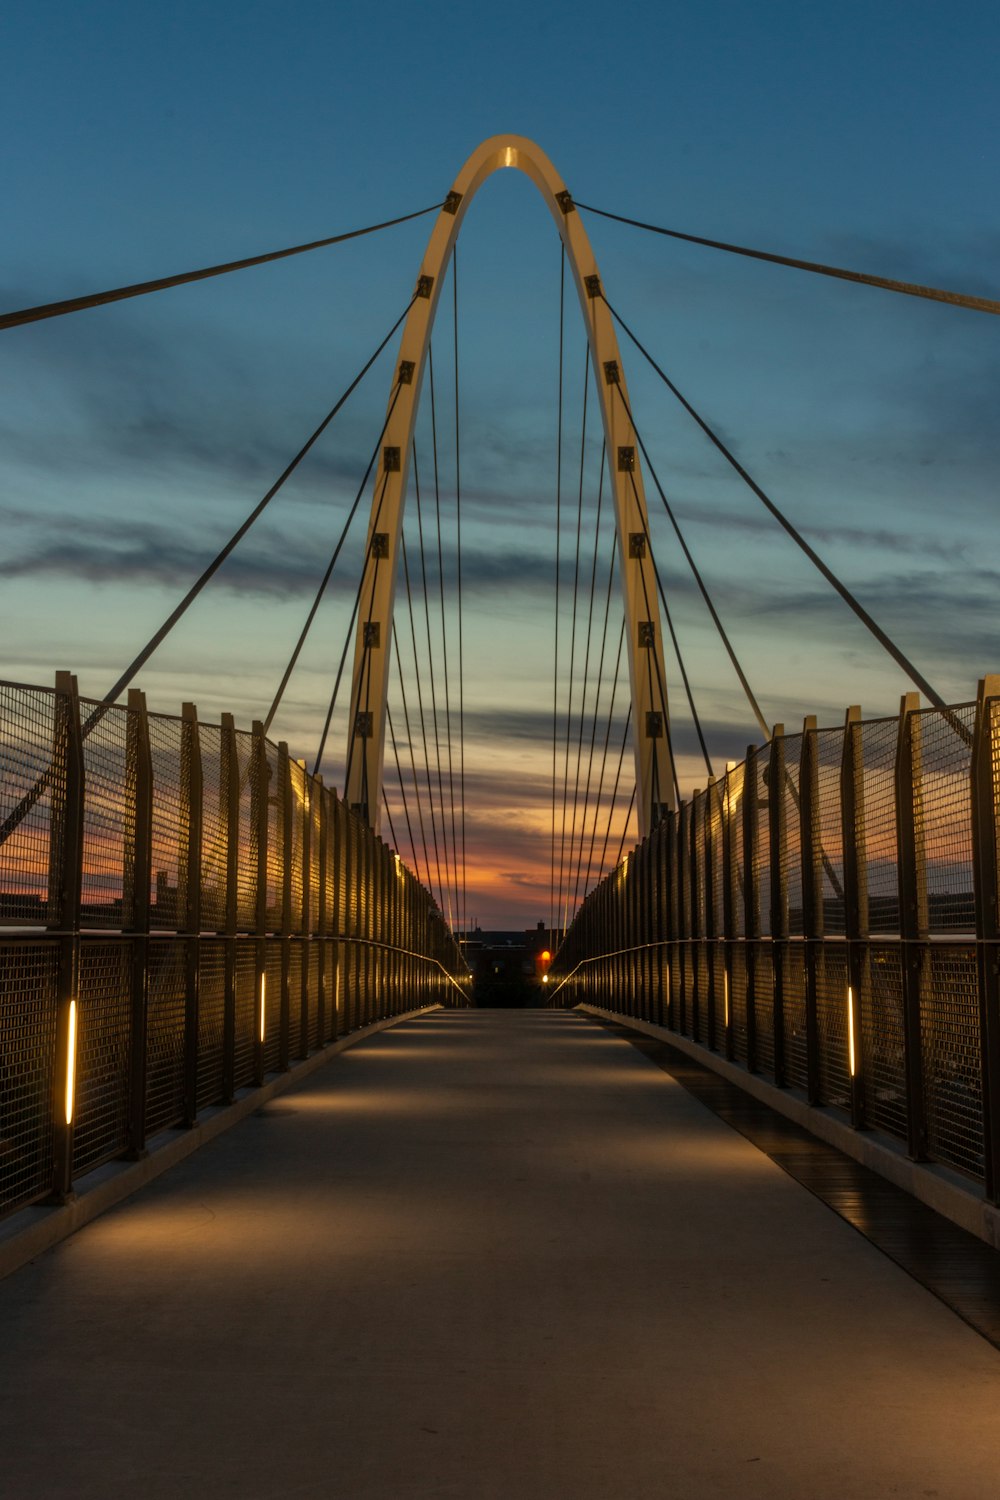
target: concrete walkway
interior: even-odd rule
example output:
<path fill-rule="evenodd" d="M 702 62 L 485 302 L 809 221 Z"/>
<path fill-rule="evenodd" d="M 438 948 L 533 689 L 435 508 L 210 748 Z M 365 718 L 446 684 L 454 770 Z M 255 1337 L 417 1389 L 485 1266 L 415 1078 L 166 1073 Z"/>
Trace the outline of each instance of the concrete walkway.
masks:
<path fill-rule="evenodd" d="M 626 1043 L 572 1013 L 435 1012 L 354 1048 L 120 1207 L 0 1285 L 0 1494 L 13 1497 L 345 1497 L 457 1497 L 461 1500 L 609 1500 L 613 1498 L 875 1500 L 888 1496 L 992 1500 L 1000 1493 L 1000 1354 L 783 1172 Z"/>

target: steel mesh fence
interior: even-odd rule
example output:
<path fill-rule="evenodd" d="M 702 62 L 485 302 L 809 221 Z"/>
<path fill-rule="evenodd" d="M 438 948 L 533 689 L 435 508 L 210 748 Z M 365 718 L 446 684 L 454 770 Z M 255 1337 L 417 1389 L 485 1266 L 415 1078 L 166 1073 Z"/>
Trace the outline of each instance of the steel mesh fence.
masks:
<path fill-rule="evenodd" d="M 151 876 L 150 919 L 153 928 L 175 930 L 183 924 L 186 900 L 189 811 L 184 789 L 190 778 L 190 751 L 186 742 L 182 720 L 150 714 L 148 724 L 152 776 Z"/>
<path fill-rule="evenodd" d="M 846 1110 L 850 1108 L 850 1073 L 848 1059 L 848 981 L 846 944 L 826 943 L 818 951 L 816 996 L 819 1066 L 820 1102 Z"/>
<path fill-rule="evenodd" d="M 789 736 L 784 743 L 785 768 L 781 786 L 772 790 L 772 794 L 782 798 L 783 826 L 783 840 L 782 857 L 785 874 L 787 930 L 791 935 L 801 935 L 804 929 L 800 781 L 800 764 L 803 736 Z"/>
<path fill-rule="evenodd" d="M 775 1071 L 774 996 L 774 971 L 773 952 L 770 944 L 756 942 L 754 946 L 753 972 L 754 1031 L 757 1069 L 774 1079 Z"/>
<path fill-rule="evenodd" d="M 907 1117 L 902 950 L 898 945 L 874 945 L 870 951 L 861 1000 L 861 1015 L 863 1042 L 863 1075 L 865 1082 L 865 1113 L 869 1123 L 899 1139 L 907 1139 Z"/>
<path fill-rule="evenodd" d="M 184 1122 L 184 1064 L 187 980 L 187 949 L 183 939 L 151 941 L 149 956 L 146 1033 L 146 1132 L 150 1134 Z"/>
<path fill-rule="evenodd" d="M 228 824 L 227 788 L 230 771 L 230 757 L 225 736 L 219 726 L 200 726 L 200 732 L 203 792 L 202 810 L 201 889 L 201 926 L 204 931 L 223 931 L 226 925 L 227 886 Z"/>
<path fill-rule="evenodd" d="M 976 957 L 972 948 L 932 945 L 927 952 L 922 973 L 920 1016 L 921 1046 L 929 1155 L 935 1160 L 946 1163 L 979 1180 L 983 1172 L 982 1085 Z"/>
<path fill-rule="evenodd" d="M 841 786 L 841 773 L 844 750 L 844 729 L 818 730 L 815 735 L 817 763 L 817 793 L 814 824 L 818 858 L 819 886 L 818 896 L 825 934 L 834 937 L 843 936 L 846 932 Z"/>
<path fill-rule="evenodd" d="M 0 828 L 6 832 L 0 848 L 0 923 L 43 924 L 55 921 L 57 892 L 53 890 L 50 871 L 58 870 L 61 851 L 60 813 L 65 793 L 67 747 L 65 733 L 58 733 L 57 696 L 50 692 L 0 683 Z"/>
<path fill-rule="evenodd" d="M 244 731 L 235 733 L 235 772 L 238 782 L 237 825 L 236 835 L 238 854 L 236 869 L 236 919 L 238 930 L 247 932 L 257 928 L 258 833 L 258 797 L 260 793 L 257 784 L 258 769 L 254 736 Z"/>
<path fill-rule="evenodd" d="M 37 1200 L 51 1187 L 53 1154 L 52 1085 L 56 1064 L 56 1033 L 58 950 L 53 942 L 0 943 L 0 985 L 4 999 L 0 1011 L 0 1213 Z"/>
<path fill-rule="evenodd" d="M 257 975 L 256 944 L 251 940 L 239 940 L 235 946 L 234 1052 L 233 1085 L 236 1089 L 252 1085 L 255 1069 L 254 1065 L 258 982 Z M 280 989 L 274 992 L 274 1003 L 279 1001 Z"/>
<path fill-rule="evenodd" d="M 76 1117 L 74 1133 L 73 1172 L 74 1178 L 123 1152 L 126 1146 L 131 1029 L 132 946 L 127 940 L 86 940 L 81 945 L 76 1084 Z"/>
<path fill-rule="evenodd" d="M 808 1054 L 806 1008 L 806 958 L 804 944 L 791 942 L 785 946 L 782 957 L 783 969 L 783 1016 L 784 1066 L 788 1084 L 805 1092 L 808 1088 Z"/>
<path fill-rule="evenodd" d="M 199 1110 L 221 1102 L 225 1095 L 224 1072 L 226 950 L 225 940 L 204 939 L 199 945 L 197 1105 Z"/>
<path fill-rule="evenodd" d="M 872 933 L 898 933 L 900 921 L 897 861 L 897 823 L 895 799 L 895 768 L 898 732 L 898 719 L 866 721 L 854 732 L 861 736 L 862 792 L 856 812 L 855 833 L 867 891 L 869 927 Z"/>
<path fill-rule="evenodd" d="M 914 795 L 918 848 L 922 845 L 926 874 L 928 924 L 930 932 L 974 934 L 975 914 L 972 872 L 972 831 L 970 773 L 975 703 L 942 710 L 927 710 L 910 716 L 920 777 L 915 773 Z"/>
<path fill-rule="evenodd" d="M 755 898 L 755 918 L 760 935 L 769 935 L 771 931 L 771 882 L 768 796 L 769 797 L 770 746 L 758 750 L 751 784 L 747 790 L 752 799 L 751 810 L 755 828 L 754 843 L 753 874 Z"/>
<path fill-rule="evenodd" d="M 303 868 L 304 831 L 308 812 L 308 795 L 305 769 L 298 763 L 293 761 L 288 764 L 291 787 L 290 807 L 291 811 L 291 866 L 289 886 L 290 910 L 288 917 L 289 931 L 300 934 L 303 930 L 303 910 L 308 874 Z"/>
<path fill-rule="evenodd" d="M 746 946 L 741 943 L 732 945 L 730 949 L 729 978 L 730 1026 L 733 1054 L 736 1059 L 744 1063 L 748 1061 L 747 1038 L 747 979 Z"/>
<path fill-rule="evenodd" d="M 132 897 L 126 866 L 126 852 L 135 846 L 135 803 L 129 789 L 134 788 L 137 766 L 130 751 L 129 710 L 80 701 L 84 725 L 83 751 L 85 784 L 83 877 L 81 899 L 81 922 L 84 927 L 119 929 L 130 920 Z"/>

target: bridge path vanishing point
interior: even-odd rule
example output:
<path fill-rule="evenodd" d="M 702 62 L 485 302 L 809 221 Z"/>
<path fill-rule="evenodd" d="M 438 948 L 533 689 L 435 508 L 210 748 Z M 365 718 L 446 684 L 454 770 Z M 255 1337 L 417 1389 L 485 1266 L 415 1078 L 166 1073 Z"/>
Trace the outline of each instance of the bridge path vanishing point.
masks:
<path fill-rule="evenodd" d="M 852 1500 L 893 1494 L 975 1500 L 996 1495 L 1000 1353 L 772 1162 L 620 1038 L 574 1012 L 442 1010 L 405 1022 L 357 1047 L 0 1286 L 4 1346 L 0 1430 L 5 1494 L 53 1497 L 161 1496 L 544 1497 L 723 1496 Z"/>

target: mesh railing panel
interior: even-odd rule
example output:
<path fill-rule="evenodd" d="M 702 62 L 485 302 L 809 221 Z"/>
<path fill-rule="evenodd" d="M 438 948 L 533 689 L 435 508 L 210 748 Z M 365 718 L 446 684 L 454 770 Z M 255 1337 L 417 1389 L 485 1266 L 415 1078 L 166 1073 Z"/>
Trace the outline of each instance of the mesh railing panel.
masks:
<path fill-rule="evenodd" d="M 729 993 L 730 997 L 730 1024 L 733 1054 L 736 1059 L 745 1063 L 747 1059 L 747 978 L 746 949 L 745 944 L 739 943 L 730 947 Z"/>
<path fill-rule="evenodd" d="M 203 792 L 201 872 L 202 930 L 223 930 L 226 922 L 227 830 L 228 826 L 227 803 L 228 756 L 222 732 L 218 726 L 201 726 L 199 735 L 201 748 Z"/>
<path fill-rule="evenodd" d="M 906 1078 L 904 1044 L 902 950 L 896 945 L 878 945 L 871 948 L 867 974 L 861 997 L 861 1016 L 866 1116 L 868 1123 L 902 1140 L 907 1138 Z"/>
<path fill-rule="evenodd" d="M 818 765 L 815 834 L 818 839 L 819 894 L 825 933 L 829 936 L 842 936 L 846 933 L 841 796 L 841 773 L 844 739 L 843 727 L 816 731 L 816 748 Z"/>
<path fill-rule="evenodd" d="M 291 932 L 300 933 L 303 929 L 303 909 L 305 888 L 303 862 L 303 835 L 308 811 L 307 806 L 308 796 L 305 769 L 293 760 L 289 766 L 291 786 L 291 813 L 292 817 L 291 840 L 290 898 L 291 904 L 289 919 Z"/>
<path fill-rule="evenodd" d="M 820 1103 L 850 1110 L 850 1075 L 848 1061 L 848 981 L 846 945 L 827 943 L 820 948 L 817 963 L 817 1031 L 818 1035 Z"/>
<path fill-rule="evenodd" d="M 55 944 L 34 943 L 0 944 L 0 990 L 4 999 L 0 1011 L 0 1213 L 43 1197 L 51 1186 L 53 1138 L 51 1095 L 56 1062 L 58 949 Z"/>
<path fill-rule="evenodd" d="M 56 747 L 56 694 L 39 689 L 17 688 L 0 682 L 0 827 L 11 828 L 0 847 L 0 923 L 41 924 L 53 921 L 57 915 L 54 901 L 50 904 L 50 840 L 53 834 L 53 812 L 62 806 L 66 772 L 64 735 Z M 51 852 L 52 867 L 58 868 L 61 831 L 57 816 L 55 832 L 56 846 Z"/>
<path fill-rule="evenodd" d="M 722 826 L 722 791 L 717 786 L 708 798 L 706 831 L 711 855 L 710 910 L 713 935 L 717 937 L 722 935 L 724 930 L 724 868 Z"/>
<path fill-rule="evenodd" d="M 292 941 L 289 946 L 289 1044 L 290 1056 L 297 1057 L 303 1052 L 303 1032 L 302 1020 L 303 1002 L 303 947 L 301 941 Z M 308 1045 L 306 1026 L 306 1050 Z"/>
<path fill-rule="evenodd" d="M 78 1021 L 76 1102 L 73 1162 L 73 1172 L 76 1177 L 122 1152 L 126 1146 L 130 1045 L 132 948 L 128 941 L 84 940 L 81 946 Z"/>
<path fill-rule="evenodd" d="M 772 951 L 769 944 L 757 943 L 754 952 L 754 982 L 753 989 L 757 1068 L 773 1079 L 775 1067 L 774 1024 L 774 968 Z"/>
<path fill-rule="evenodd" d="M 182 1122 L 184 1113 L 184 1072 L 186 989 L 186 945 L 182 939 L 156 940 L 150 942 L 147 1008 L 146 1067 L 146 1130 L 148 1135 Z"/>
<path fill-rule="evenodd" d="M 871 933 L 899 933 L 899 913 L 895 792 L 895 767 L 898 721 L 893 719 L 865 722 L 860 728 L 863 769 L 863 793 L 857 815 L 857 839 L 866 874 Z"/>
<path fill-rule="evenodd" d="M 743 806 L 745 767 L 741 764 L 728 771 L 726 779 L 726 793 L 723 805 L 723 815 L 728 825 L 730 842 L 732 936 L 745 936 L 745 871 L 743 821 Z"/>
<path fill-rule="evenodd" d="M 694 930 L 700 935 L 705 934 L 707 885 L 706 876 L 706 841 L 705 832 L 707 801 L 706 793 L 702 792 L 695 795 L 691 803 L 692 825 L 692 852 L 693 856 L 692 871 L 692 915 L 695 925 Z"/>
<path fill-rule="evenodd" d="M 269 785 L 267 826 L 268 830 L 268 863 L 267 924 L 270 930 L 277 931 L 281 929 L 284 907 L 283 897 L 285 874 L 284 835 L 284 801 L 281 785 L 281 766 L 283 758 L 274 746 L 267 744 L 268 781 Z"/>
<path fill-rule="evenodd" d="M 783 856 L 786 884 L 788 933 L 799 936 L 803 931 L 803 887 L 800 797 L 799 790 L 802 735 L 785 739 L 785 773 L 776 795 L 781 795 L 784 827 L 784 841 Z"/>
<path fill-rule="evenodd" d="M 120 928 L 130 919 L 132 891 L 126 889 L 126 846 L 135 845 L 134 790 L 135 765 L 129 766 L 128 741 L 129 711 L 118 708 L 104 709 L 94 702 L 81 701 L 84 735 L 83 750 L 85 774 L 83 875 L 81 901 L 81 923 L 88 928 Z"/>
<path fill-rule="evenodd" d="M 799 943 L 785 945 L 782 957 L 783 971 L 784 1061 L 787 1083 L 806 1092 L 808 1085 L 807 1031 L 806 1014 L 806 970 L 804 945 Z"/>
<path fill-rule="evenodd" d="M 152 811 L 150 921 L 152 928 L 176 930 L 183 922 L 186 893 L 186 867 L 189 822 L 184 787 L 190 773 L 188 749 L 181 720 L 152 714 L 148 721 L 153 784 Z"/>
<path fill-rule="evenodd" d="M 306 957 L 308 965 L 308 1010 L 307 1049 L 311 1051 L 319 1047 L 322 1040 L 320 1032 L 320 971 L 321 943 L 313 943 L 306 949 Z M 324 972 L 329 975 L 329 961 Z M 329 1025 L 328 1018 L 325 1024 Z"/>
<path fill-rule="evenodd" d="M 922 835 L 926 872 L 930 932 L 975 933 L 975 918 L 972 873 L 972 837 L 970 771 L 975 704 L 943 710 L 925 710 L 911 717 L 912 730 L 919 745 L 919 780 L 915 774 L 914 798 L 919 850 Z"/>
<path fill-rule="evenodd" d="M 280 944 L 269 944 L 266 957 L 266 994 L 264 1048 L 264 1067 L 266 1072 L 275 1072 L 279 1069 L 281 1032 L 283 958 Z"/>
<path fill-rule="evenodd" d="M 234 1062 L 234 1089 L 251 1085 L 254 1078 L 254 1053 L 257 980 L 256 957 L 256 944 L 251 940 L 243 940 L 236 943 L 235 958 Z M 275 993 L 273 1003 L 280 1001 L 280 988 Z"/>
<path fill-rule="evenodd" d="M 237 769 L 239 782 L 237 886 L 237 926 L 240 931 L 253 931 L 257 925 L 257 868 L 258 842 L 256 764 L 254 736 L 250 733 L 238 731 L 235 736 Z"/>
<path fill-rule="evenodd" d="M 197 1104 L 199 1110 L 221 1102 L 224 1092 L 225 958 L 225 941 L 204 939 L 200 944 L 199 963 Z"/>
<path fill-rule="evenodd" d="M 748 788 L 753 798 L 752 806 L 755 823 L 754 877 L 756 885 L 756 908 L 760 934 L 767 935 L 771 932 L 770 909 L 770 851 L 769 847 L 768 778 L 770 755 L 769 747 L 765 747 L 757 753 L 753 788 Z"/>
<path fill-rule="evenodd" d="M 983 1176 L 982 1096 L 979 1015 L 976 953 L 972 947 L 933 945 L 925 958 L 921 987 L 921 1046 L 929 1156 L 978 1179 Z"/>

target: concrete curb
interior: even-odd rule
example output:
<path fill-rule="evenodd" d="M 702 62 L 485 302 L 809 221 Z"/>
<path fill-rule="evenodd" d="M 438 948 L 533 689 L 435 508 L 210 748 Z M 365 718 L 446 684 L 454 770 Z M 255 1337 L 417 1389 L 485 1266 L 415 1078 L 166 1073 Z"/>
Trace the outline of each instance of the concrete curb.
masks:
<path fill-rule="evenodd" d="M 1000 1210 L 975 1194 L 959 1175 L 937 1164 L 912 1162 L 901 1145 L 877 1130 L 857 1131 L 826 1107 L 809 1105 L 800 1095 L 781 1089 L 670 1029 L 584 1003 L 575 1007 L 576 1012 L 619 1023 L 625 1027 L 663 1041 L 726 1079 L 737 1087 L 888 1180 L 994 1248 L 1000 1248 Z"/>
<path fill-rule="evenodd" d="M 241 1090 L 233 1103 L 208 1110 L 190 1130 L 167 1129 L 148 1143 L 148 1154 L 137 1162 L 115 1160 L 93 1170 L 75 1184 L 75 1197 L 65 1204 L 28 1206 L 0 1224 L 0 1280 L 136 1192 L 200 1148 L 237 1124 L 271 1099 L 290 1090 L 343 1051 L 391 1027 L 443 1008 L 436 1004 L 386 1018 L 338 1039 L 257 1088 Z"/>

